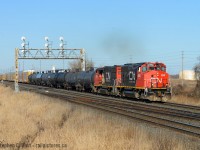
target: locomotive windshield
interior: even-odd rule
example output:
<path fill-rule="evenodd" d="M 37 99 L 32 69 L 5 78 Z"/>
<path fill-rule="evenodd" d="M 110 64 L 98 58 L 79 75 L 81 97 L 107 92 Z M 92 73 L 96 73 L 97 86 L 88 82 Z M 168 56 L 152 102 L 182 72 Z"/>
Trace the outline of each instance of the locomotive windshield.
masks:
<path fill-rule="evenodd" d="M 148 64 L 148 69 L 149 71 L 153 70 L 157 70 L 166 71 L 165 65 L 164 67 L 162 64 L 156 63 L 158 64 Z"/>
<path fill-rule="evenodd" d="M 155 66 L 155 70 L 159 70 L 164 71 L 167 69 L 161 64 L 156 64 Z"/>
<path fill-rule="evenodd" d="M 154 70 L 155 70 L 154 64 L 148 64 L 148 69 L 149 71 Z"/>

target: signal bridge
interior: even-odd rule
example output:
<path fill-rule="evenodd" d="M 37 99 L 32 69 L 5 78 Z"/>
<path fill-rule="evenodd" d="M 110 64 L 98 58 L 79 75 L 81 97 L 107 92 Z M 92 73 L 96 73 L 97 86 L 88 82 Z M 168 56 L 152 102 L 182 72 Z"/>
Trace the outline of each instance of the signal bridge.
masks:
<path fill-rule="evenodd" d="M 55 59 L 53 60 L 60 59 L 62 60 L 67 59 L 77 59 L 81 61 L 81 65 L 82 71 L 85 71 L 85 50 L 82 48 L 76 49 L 78 48 L 64 48 L 65 44 L 63 36 L 59 38 L 61 42 L 60 44 L 60 48 L 55 49 L 53 48 L 52 47 L 52 42 L 49 41 L 48 37 L 45 37 L 45 42 L 46 40 L 45 47 L 46 48 L 39 48 L 37 49 L 29 48 L 29 43 L 26 42 L 26 38 L 24 37 L 21 38 L 21 39 L 23 43 L 21 44 L 22 48 L 23 49 L 16 48 L 15 51 L 15 92 L 19 92 L 18 79 L 18 60 L 21 59 L 39 60 Z"/>

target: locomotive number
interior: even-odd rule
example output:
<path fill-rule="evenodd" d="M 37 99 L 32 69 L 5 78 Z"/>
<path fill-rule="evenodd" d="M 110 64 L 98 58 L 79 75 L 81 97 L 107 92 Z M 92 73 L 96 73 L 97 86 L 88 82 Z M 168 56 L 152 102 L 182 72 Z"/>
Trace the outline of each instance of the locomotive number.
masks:
<path fill-rule="evenodd" d="M 161 74 L 161 76 L 165 76 L 165 74 Z"/>

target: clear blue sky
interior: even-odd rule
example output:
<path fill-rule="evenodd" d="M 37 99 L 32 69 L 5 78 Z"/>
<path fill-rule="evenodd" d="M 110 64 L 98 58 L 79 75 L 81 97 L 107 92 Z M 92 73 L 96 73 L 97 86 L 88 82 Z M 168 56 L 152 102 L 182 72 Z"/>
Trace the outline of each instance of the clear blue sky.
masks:
<path fill-rule="evenodd" d="M 87 56 L 95 62 L 95 66 L 106 65 L 123 64 L 129 62 L 154 61 L 161 61 L 167 64 L 169 73 L 174 74 L 179 72 L 181 68 L 181 51 L 184 51 L 184 69 L 191 69 L 198 62 L 196 58 L 200 55 L 200 1 L 196 0 L 136 0 L 101 0 L 97 1 L 91 0 L 60 0 L 56 1 L 38 0 L 30 1 L 22 0 L 14 1 L 9 0 L 5 1 L 1 1 L 0 10 L 0 72 L 10 70 L 14 65 L 14 48 L 21 46 L 21 36 L 25 36 L 30 43 L 30 47 L 35 48 L 44 48 L 44 36 L 48 36 L 53 42 L 53 47 L 56 48 L 59 46 L 59 37 L 63 36 L 68 43 L 67 48 L 85 48 L 87 52 Z M 49 69 L 54 63 L 58 67 L 62 66 L 62 62 L 46 61 L 42 61 L 43 69 Z M 39 68 L 39 61 L 25 61 L 25 69 Z"/>

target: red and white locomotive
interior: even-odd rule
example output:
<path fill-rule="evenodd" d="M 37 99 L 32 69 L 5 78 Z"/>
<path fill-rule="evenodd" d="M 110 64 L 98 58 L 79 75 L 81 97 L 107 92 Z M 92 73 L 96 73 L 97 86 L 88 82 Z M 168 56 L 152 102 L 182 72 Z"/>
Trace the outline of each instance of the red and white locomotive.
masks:
<path fill-rule="evenodd" d="M 166 67 L 167 66 L 162 63 L 154 62 L 145 62 L 141 63 L 135 63 L 127 64 L 120 66 L 107 66 L 102 68 L 98 68 L 95 72 L 94 79 L 94 91 L 100 93 L 111 95 L 115 95 L 125 97 L 131 97 L 135 98 L 148 99 L 154 101 L 165 101 L 171 98 L 171 91 L 169 81 L 169 75 L 166 71 Z"/>

